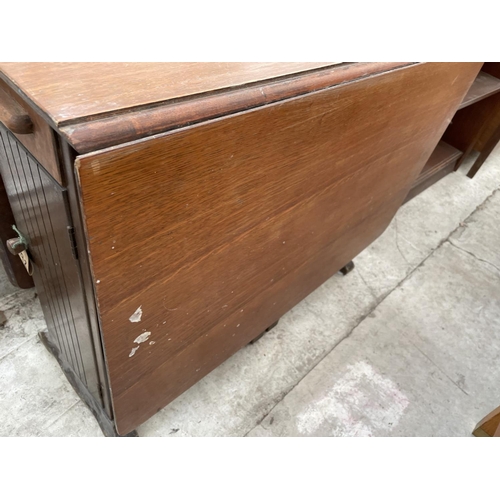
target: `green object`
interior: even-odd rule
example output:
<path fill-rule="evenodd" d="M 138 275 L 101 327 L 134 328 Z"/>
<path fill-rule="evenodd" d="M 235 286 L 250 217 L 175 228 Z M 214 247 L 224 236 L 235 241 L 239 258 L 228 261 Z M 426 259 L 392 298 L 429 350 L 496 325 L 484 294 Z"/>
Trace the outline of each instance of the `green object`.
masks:
<path fill-rule="evenodd" d="M 12 229 L 18 234 L 19 238 L 19 240 L 12 245 L 13 248 L 18 247 L 16 246 L 23 245 L 27 250 L 28 246 L 28 242 L 24 235 L 21 233 L 15 225 L 12 225 Z"/>

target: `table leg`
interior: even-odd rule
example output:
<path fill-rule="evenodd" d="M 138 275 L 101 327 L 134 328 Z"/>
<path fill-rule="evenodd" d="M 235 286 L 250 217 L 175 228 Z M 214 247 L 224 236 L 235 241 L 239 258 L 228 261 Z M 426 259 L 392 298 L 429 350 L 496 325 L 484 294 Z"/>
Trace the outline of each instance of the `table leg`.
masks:
<path fill-rule="evenodd" d="M 491 136 L 486 143 L 483 148 L 480 154 L 467 174 L 468 178 L 473 178 L 500 140 L 500 125 Z"/>
<path fill-rule="evenodd" d="M 278 320 L 267 328 L 261 333 L 259 335 L 249 342 L 249 344 L 253 344 L 263 337 L 265 333 L 269 332 L 271 330 L 278 324 L 279 320 Z"/>
<path fill-rule="evenodd" d="M 340 271 L 344 276 L 351 272 L 354 268 L 355 266 L 353 261 L 350 261 L 350 262 L 340 269 Z"/>

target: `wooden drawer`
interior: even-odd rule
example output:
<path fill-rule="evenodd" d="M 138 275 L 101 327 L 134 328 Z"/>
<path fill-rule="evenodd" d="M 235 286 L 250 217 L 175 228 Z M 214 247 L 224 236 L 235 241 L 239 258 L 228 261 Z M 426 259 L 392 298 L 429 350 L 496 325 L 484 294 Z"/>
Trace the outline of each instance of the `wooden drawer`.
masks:
<path fill-rule="evenodd" d="M 54 132 L 51 128 L 38 113 L 34 110 L 20 97 L 11 90 L 4 82 L 0 80 L 0 120 L 41 164 L 51 175 L 58 183 L 62 184 L 62 179 L 58 159 Z"/>

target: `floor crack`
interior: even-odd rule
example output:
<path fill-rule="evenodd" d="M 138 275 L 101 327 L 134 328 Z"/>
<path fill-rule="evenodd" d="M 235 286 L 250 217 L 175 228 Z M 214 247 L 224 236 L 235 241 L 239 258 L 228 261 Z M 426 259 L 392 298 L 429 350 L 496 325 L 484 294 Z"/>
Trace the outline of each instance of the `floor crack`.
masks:
<path fill-rule="evenodd" d="M 407 260 L 401 249 L 399 245 L 399 234 L 398 225 L 397 216 L 394 217 L 395 235 L 395 240 L 396 246 L 401 256 L 406 263 L 411 266 L 410 262 Z"/>
<path fill-rule="evenodd" d="M 452 377 L 451 377 L 438 365 L 421 349 L 406 335 L 405 335 L 411 345 L 412 345 L 426 358 L 448 379 L 462 392 L 466 395 L 469 396 L 469 394 L 454 381 Z"/>
<path fill-rule="evenodd" d="M 49 423 L 48 423 L 43 427 L 46 429 L 50 428 L 53 425 L 58 421 L 67 413 L 79 403 L 82 401 L 79 399 L 72 404 L 57 417 L 54 419 Z"/>
<path fill-rule="evenodd" d="M 449 243 L 456 248 L 461 251 L 468 254 L 474 258 L 492 267 L 499 273 L 500 273 L 500 268 L 499 268 L 494 264 L 488 261 L 477 256 L 472 252 L 461 247 L 455 243 L 451 240 L 448 240 L 448 244 Z"/>
<path fill-rule="evenodd" d="M 13 353 L 32 340 L 37 337 L 38 333 L 39 332 L 37 332 L 28 337 L 28 338 L 12 348 L 1 356 L 0 357 L 0 362 L 1 362 L 5 359 L 11 354 Z"/>
<path fill-rule="evenodd" d="M 375 300 L 376 298 L 376 296 L 374 292 L 370 286 L 368 284 L 362 274 L 358 267 L 356 269 L 357 273 L 359 276 L 361 280 L 365 285 L 370 293 Z"/>

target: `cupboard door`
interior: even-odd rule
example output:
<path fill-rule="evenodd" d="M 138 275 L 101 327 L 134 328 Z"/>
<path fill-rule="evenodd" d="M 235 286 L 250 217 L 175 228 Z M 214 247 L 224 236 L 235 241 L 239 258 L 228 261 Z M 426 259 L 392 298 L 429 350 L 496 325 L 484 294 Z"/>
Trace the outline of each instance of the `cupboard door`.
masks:
<path fill-rule="evenodd" d="M 14 219 L 6 191 L 4 185 L 3 180 L 0 175 L 0 259 L 9 280 L 13 285 L 22 288 L 29 288 L 33 287 L 33 281 L 27 272 L 18 256 L 13 255 L 7 250 L 6 241 L 16 235 L 12 228 L 14 223 Z"/>
<path fill-rule="evenodd" d="M 10 132 L 0 125 L 0 168 L 12 209 L 17 229 L 28 240 L 28 252 L 33 265 L 33 277 L 48 327 L 50 340 L 57 348 L 61 357 L 71 368 L 96 399 L 100 401 L 99 383 L 97 377 L 87 314 L 77 261 L 77 250 L 72 244 L 71 225 L 65 191 L 23 147 Z"/>

